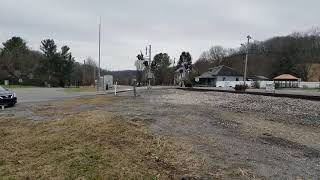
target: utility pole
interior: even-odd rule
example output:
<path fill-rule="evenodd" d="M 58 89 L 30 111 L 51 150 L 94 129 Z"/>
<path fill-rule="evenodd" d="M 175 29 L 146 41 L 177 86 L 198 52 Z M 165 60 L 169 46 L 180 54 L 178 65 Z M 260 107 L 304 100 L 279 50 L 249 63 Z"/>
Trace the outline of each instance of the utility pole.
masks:
<path fill-rule="evenodd" d="M 86 85 L 86 60 L 84 60 L 83 63 L 83 70 L 82 68 L 83 74 L 83 85 Z"/>
<path fill-rule="evenodd" d="M 96 77 L 96 61 L 94 61 L 94 68 L 93 77 L 94 83 L 94 87 L 96 87 L 96 81 L 95 83 Z"/>
<path fill-rule="evenodd" d="M 249 54 L 249 45 L 251 37 L 249 34 L 247 37 L 247 40 L 248 38 L 247 45 L 246 58 L 245 63 L 244 78 L 244 85 L 246 86 L 247 73 L 247 69 Z"/>
<path fill-rule="evenodd" d="M 176 57 L 175 59 L 174 57 L 173 68 L 173 86 L 177 85 L 176 84 L 175 70 Z"/>
<path fill-rule="evenodd" d="M 99 58 L 98 66 L 98 70 L 97 85 L 97 91 L 99 91 L 101 78 L 99 77 L 101 76 L 100 72 L 101 74 L 100 70 L 101 54 L 101 17 L 100 15 L 99 30 L 99 55 L 98 60 Z"/>
<path fill-rule="evenodd" d="M 149 61 L 148 76 L 148 89 L 151 89 L 151 62 L 152 60 L 151 61 L 152 55 L 151 56 L 152 49 L 151 51 L 152 46 L 150 44 L 149 46 Z"/>

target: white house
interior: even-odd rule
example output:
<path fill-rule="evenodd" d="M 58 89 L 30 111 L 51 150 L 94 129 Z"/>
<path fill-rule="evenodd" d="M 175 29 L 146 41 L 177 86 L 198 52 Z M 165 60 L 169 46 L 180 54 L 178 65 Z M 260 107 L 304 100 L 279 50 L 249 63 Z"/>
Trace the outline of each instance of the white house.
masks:
<path fill-rule="evenodd" d="M 229 86 L 234 87 L 236 83 L 233 83 L 235 82 L 239 82 L 239 85 L 242 81 L 243 83 L 243 75 L 232 68 L 223 65 L 212 68 L 210 68 L 209 71 L 204 73 L 200 76 L 195 78 L 195 82 L 196 81 L 198 86 L 211 87 L 221 87 L 225 86 L 228 82 L 234 82 L 229 85 Z"/>

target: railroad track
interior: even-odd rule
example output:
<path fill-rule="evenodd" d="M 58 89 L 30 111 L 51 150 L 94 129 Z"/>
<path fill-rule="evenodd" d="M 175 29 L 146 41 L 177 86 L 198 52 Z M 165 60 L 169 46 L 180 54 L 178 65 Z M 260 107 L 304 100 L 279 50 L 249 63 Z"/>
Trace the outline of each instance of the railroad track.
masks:
<path fill-rule="evenodd" d="M 213 89 L 197 88 L 180 88 L 182 87 L 176 89 L 178 89 L 188 91 L 208 92 L 212 91 L 213 92 L 223 92 L 228 93 L 245 94 L 258 95 L 276 97 L 282 97 L 300 99 L 311 100 L 316 101 L 320 101 L 320 95 L 316 96 L 317 95 L 308 95 L 283 93 L 261 92 L 251 92 L 249 91 L 243 92 L 228 90 Z"/>

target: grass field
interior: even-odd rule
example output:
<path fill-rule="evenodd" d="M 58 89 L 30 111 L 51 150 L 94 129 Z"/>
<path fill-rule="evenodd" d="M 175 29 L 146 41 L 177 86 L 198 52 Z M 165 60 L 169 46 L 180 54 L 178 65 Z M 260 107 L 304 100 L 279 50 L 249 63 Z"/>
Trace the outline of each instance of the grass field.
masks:
<path fill-rule="evenodd" d="M 316 89 L 303 89 L 304 91 L 311 92 L 320 92 L 320 89 L 318 88 Z"/>
<path fill-rule="evenodd" d="M 5 88 L 12 89 L 25 88 L 34 88 L 34 86 L 27 86 L 13 85 L 6 86 L 4 85 L 0 85 Z"/>
<path fill-rule="evenodd" d="M 111 102 L 118 99 L 103 96 L 94 98 L 80 98 L 66 101 L 61 104 L 53 104 L 49 107 L 39 107 L 33 109 L 33 113 L 42 116 L 47 116 L 53 118 L 50 120 L 38 121 L 34 121 L 23 118 L 0 117 L 0 179 L 178 179 L 191 176 L 190 172 L 198 172 L 201 168 L 201 163 L 197 159 L 191 148 L 181 143 L 179 144 L 168 138 L 156 136 L 150 132 L 141 123 L 128 121 L 122 118 L 104 110 L 89 110 L 77 112 L 71 109 L 84 103 L 97 106 L 101 105 L 107 101 Z M 54 116 L 59 115 L 60 119 Z"/>
<path fill-rule="evenodd" d="M 96 90 L 96 88 L 92 87 L 80 87 L 78 88 L 65 88 L 64 91 L 68 93 L 85 92 L 95 92 Z"/>

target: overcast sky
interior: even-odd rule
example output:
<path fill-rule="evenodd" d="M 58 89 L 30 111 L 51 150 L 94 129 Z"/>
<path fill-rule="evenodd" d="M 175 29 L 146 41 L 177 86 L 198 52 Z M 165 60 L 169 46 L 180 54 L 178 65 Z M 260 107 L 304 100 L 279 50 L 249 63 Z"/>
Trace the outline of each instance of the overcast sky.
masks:
<path fill-rule="evenodd" d="M 190 51 L 195 61 L 200 56 L 201 52 L 214 45 L 220 45 L 230 48 L 238 47 L 241 43 L 245 42 L 245 38 L 249 34 L 256 40 L 264 40 L 274 36 L 285 35 L 297 31 L 305 31 L 313 27 L 318 27 L 320 22 L 320 0 L 310 0 L 306 1 L 296 0 L 214 0 L 85 0 L 0 0 L 0 41 L 3 42 L 13 36 L 20 36 L 24 38 L 32 49 L 39 50 L 41 40 L 48 38 L 54 39 L 59 46 L 68 45 L 76 59 L 82 62 L 87 56 L 98 60 L 98 32 L 99 16 L 102 16 L 102 67 L 111 70 L 135 69 L 134 62 L 139 51 L 144 50 L 146 45 L 153 44 L 153 53 L 166 52 L 173 58 L 178 58 L 182 51 Z"/>

